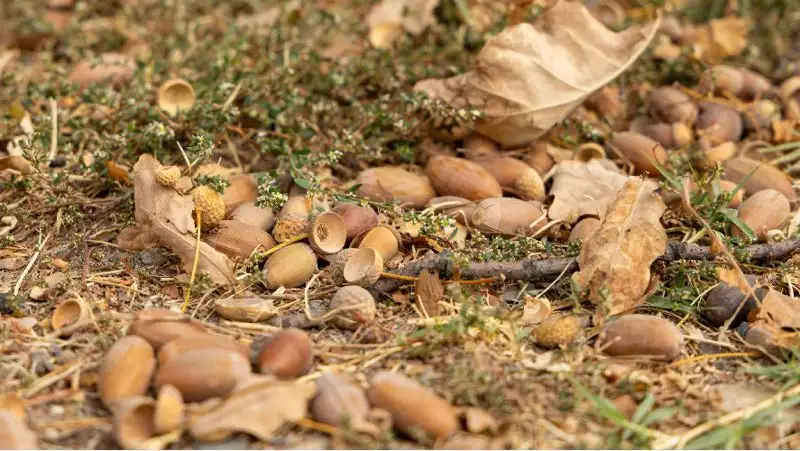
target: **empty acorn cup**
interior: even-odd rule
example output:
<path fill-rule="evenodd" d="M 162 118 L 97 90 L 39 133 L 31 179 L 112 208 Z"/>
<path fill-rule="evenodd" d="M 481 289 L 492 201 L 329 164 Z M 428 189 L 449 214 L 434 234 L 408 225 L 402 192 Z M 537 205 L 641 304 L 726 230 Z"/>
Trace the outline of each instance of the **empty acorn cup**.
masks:
<path fill-rule="evenodd" d="M 156 435 L 154 423 L 155 405 L 154 401 L 148 397 L 138 396 L 123 400 L 118 407 L 114 409 L 114 414 L 112 426 L 113 434 L 118 444 L 125 449 L 141 449 L 146 441 Z"/>
<path fill-rule="evenodd" d="M 384 261 L 388 261 L 398 253 L 400 240 L 397 232 L 392 227 L 386 226 L 379 226 L 373 228 L 360 237 L 357 237 L 354 241 L 354 246 L 360 248 L 372 248 L 377 250 L 381 255 Z"/>
<path fill-rule="evenodd" d="M 574 159 L 585 162 L 587 162 L 593 159 L 602 159 L 606 158 L 606 153 L 604 148 L 600 145 L 596 143 L 590 142 L 581 145 L 576 149 L 574 155 Z"/>
<path fill-rule="evenodd" d="M 73 325 L 88 318 L 90 310 L 89 307 L 83 299 L 78 298 L 65 301 L 58 306 L 54 311 L 51 318 L 51 325 L 55 330 L 59 330 L 71 325 Z"/>
<path fill-rule="evenodd" d="M 359 249 L 350 256 L 345 264 L 343 271 L 343 276 L 346 282 L 348 283 L 366 287 L 373 285 L 380 277 L 383 267 L 384 260 L 379 252 L 375 249 L 368 247 Z"/>
<path fill-rule="evenodd" d="M 347 228 L 343 218 L 336 213 L 332 212 L 324 212 L 313 219 L 309 236 L 309 242 L 311 246 L 317 253 L 325 255 L 333 254 L 342 250 L 345 244 L 347 236 Z"/>
<path fill-rule="evenodd" d="M 185 111 L 192 108 L 196 99 L 195 93 L 193 87 L 185 80 L 176 78 L 166 81 L 160 86 L 157 99 L 159 107 L 170 115 L 175 116 L 180 111 Z"/>

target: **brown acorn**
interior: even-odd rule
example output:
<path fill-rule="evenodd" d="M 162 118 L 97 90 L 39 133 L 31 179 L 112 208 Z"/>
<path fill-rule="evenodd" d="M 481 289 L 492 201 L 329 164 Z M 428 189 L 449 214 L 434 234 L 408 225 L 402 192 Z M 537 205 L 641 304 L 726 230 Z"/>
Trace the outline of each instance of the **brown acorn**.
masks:
<path fill-rule="evenodd" d="M 271 209 L 259 207 L 255 205 L 255 202 L 247 202 L 240 205 L 231 212 L 229 219 L 239 221 L 243 223 L 251 225 L 265 231 L 271 230 L 275 223 L 276 219 L 276 215 Z"/>
<path fill-rule="evenodd" d="M 649 103 L 652 114 L 667 123 L 674 123 L 681 122 L 692 126 L 698 117 L 698 109 L 689 96 L 680 90 L 676 88 L 668 86 L 663 86 L 652 90 L 649 97 Z"/>
<path fill-rule="evenodd" d="M 281 210 L 277 217 L 276 222 L 272 230 L 272 235 L 277 242 L 281 243 L 308 232 L 311 224 L 310 214 L 311 212 L 311 201 L 303 195 L 296 195 L 290 197 Z"/>
<path fill-rule="evenodd" d="M 355 182 L 361 185 L 358 190 L 358 195 L 377 202 L 397 202 L 401 205 L 413 207 L 422 207 L 437 194 L 427 176 L 413 173 L 400 167 L 385 166 L 372 168 L 362 171 Z"/>
<path fill-rule="evenodd" d="M 499 146 L 492 140 L 476 133 L 473 133 L 464 138 L 463 143 L 465 157 L 471 160 L 493 156 L 497 156 L 499 153 Z"/>
<path fill-rule="evenodd" d="M 632 132 L 622 132 L 614 134 L 608 145 L 614 149 L 633 165 L 638 174 L 647 173 L 652 177 L 660 178 L 661 174 L 654 162 L 656 162 L 661 165 L 665 164 L 667 156 L 663 146 L 654 140 L 638 133 Z"/>
<path fill-rule="evenodd" d="M 779 120 L 781 117 L 780 110 L 777 104 L 771 100 L 764 99 L 753 102 L 742 114 L 743 124 L 748 131 L 765 130 L 769 130 L 773 120 Z"/>
<path fill-rule="evenodd" d="M 273 375 L 281 379 L 293 379 L 308 373 L 313 365 L 313 345 L 307 333 L 299 329 L 291 328 L 280 331 L 266 341 L 259 354 L 257 360 L 260 373 Z"/>
<path fill-rule="evenodd" d="M 755 233 L 758 238 L 762 240 L 766 238 L 766 234 L 771 230 L 779 228 L 789 217 L 791 213 L 791 208 L 788 199 L 781 193 L 773 189 L 766 189 L 757 192 L 744 200 L 738 209 L 740 219 Z M 733 231 L 734 235 L 742 237 L 744 235 L 738 227 L 733 226 Z"/>
<path fill-rule="evenodd" d="M 158 390 L 166 384 L 172 385 L 180 391 L 184 399 L 189 402 L 198 402 L 215 397 L 223 397 L 230 393 L 237 385 L 251 376 L 251 370 L 250 361 L 239 353 L 228 349 L 216 348 L 199 348 L 185 351 L 168 360 L 158 368 L 153 385 Z"/>
<path fill-rule="evenodd" d="M 355 237 L 365 232 L 378 225 L 378 215 L 371 207 L 365 207 L 352 203 L 343 203 L 336 206 L 333 211 L 341 216 L 345 223 L 347 240 L 351 240 Z"/>
<path fill-rule="evenodd" d="M 488 171 L 479 165 L 469 160 L 440 155 L 430 159 L 426 167 L 426 172 L 433 186 L 440 195 L 449 195 L 462 197 L 473 201 L 493 197 L 502 197 L 502 190 L 500 184 Z"/>
<path fill-rule="evenodd" d="M 683 123 L 677 123 L 669 124 L 662 122 L 652 122 L 647 116 L 639 116 L 630 123 L 630 131 L 639 133 L 649 137 L 659 142 L 666 148 L 671 149 L 684 147 L 692 141 L 693 137 L 693 132 L 691 128 Z"/>
<path fill-rule="evenodd" d="M 247 258 L 257 249 L 264 251 L 276 246 L 276 242 L 269 233 L 255 226 L 236 220 L 224 220 L 219 223 L 219 227 L 206 237 L 206 241 L 217 250 L 232 258 Z"/>
<path fill-rule="evenodd" d="M 250 174 L 240 174 L 229 178 L 230 184 L 225 190 L 222 195 L 226 210 L 226 214 L 230 214 L 242 204 L 253 202 L 256 200 L 258 192 L 256 177 Z"/>
<path fill-rule="evenodd" d="M 534 200 L 543 201 L 546 196 L 544 184 L 537 171 L 520 160 L 511 157 L 496 156 L 472 159 L 478 164 L 489 172 L 499 183 L 504 190 L 516 195 L 525 200 Z"/>
<path fill-rule="evenodd" d="M 742 292 L 739 287 L 722 282 L 709 293 L 707 298 L 701 309 L 703 317 L 712 325 L 716 327 L 720 327 L 739 309 L 738 313 L 730 325 L 731 328 L 737 328 L 742 322 L 746 321 L 749 313 L 758 307 L 759 303 L 767 294 L 767 290 L 763 288 L 759 288 L 754 291 L 755 297 L 749 296 L 744 306 L 738 308 L 745 300 L 745 293 Z M 756 283 L 756 278 L 752 275 L 746 275 L 747 281 L 753 287 Z"/>
<path fill-rule="evenodd" d="M 735 109 L 723 104 L 711 102 L 703 102 L 699 104 L 700 114 L 695 125 L 702 147 L 708 148 L 727 141 L 738 142 L 741 138 L 743 127 L 741 116 Z"/>
<path fill-rule="evenodd" d="M 533 331 L 533 336 L 536 341 L 537 345 L 547 348 L 552 348 L 569 345 L 576 339 L 581 330 L 581 322 L 580 318 L 574 315 L 551 315 L 537 326 Z"/>
<path fill-rule="evenodd" d="M 140 318 L 133 322 L 128 330 L 128 335 L 136 335 L 145 339 L 157 351 L 161 346 L 178 337 L 193 335 L 207 332 L 202 324 L 190 321 L 179 313 L 174 316 L 163 316 L 161 317 L 147 313 L 152 316 L 148 318 Z"/>
<path fill-rule="evenodd" d="M 682 341 L 682 335 L 673 323 L 665 319 L 649 315 L 639 314 L 629 314 L 617 318 L 608 322 L 601 333 L 597 346 L 607 354 L 614 356 L 648 356 L 659 359 L 670 361 L 679 356 L 681 352 L 680 345 Z"/>
<path fill-rule="evenodd" d="M 568 242 L 585 241 L 595 233 L 601 227 L 601 222 L 599 219 L 592 217 L 586 217 L 578 222 L 572 229 L 568 238 Z"/>
<path fill-rule="evenodd" d="M 164 365 L 170 360 L 183 353 L 191 350 L 209 348 L 215 348 L 224 349 L 239 353 L 245 358 L 249 358 L 249 352 L 247 346 L 229 336 L 220 335 L 211 333 L 202 333 L 184 337 L 180 337 L 172 340 L 160 348 L 157 355 L 158 365 Z"/>
<path fill-rule="evenodd" d="M 498 234 L 507 236 L 522 235 L 530 236 L 540 229 L 544 222 L 539 220 L 543 214 L 541 208 L 534 203 L 512 198 L 492 198 L 481 201 L 474 210 L 471 220 L 474 227 L 483 232 L 491 234 Z"/>
<path fill-rule="evenodd" d="M 743 187 L 747 193 L 754 193 L 766 189 L 775 189 L 785 196 L 790 201 L 796 200 L 797 196 L 792 186 L 792 179 L 777 167 L 773 166 L 768 163 L 755 160 L 745 157 L 735 157 L 725 161 L 723 164 L 725 170 L 724 179 L 732 182 L 738 184 L 744 181 Z M 746 181 L 743 180 L 750 175 Z"/>
<path fill-rule="evenodd" d="M 295 243 L 277 251 L 269 257 L 264 267 L 264 279 L 269 289 L 275 289 L 281 286 L 288 288 L 295 288 L 303 285 L 310 280 L 317 268 L 317 256 L 311 247 L 304 243 Z"/>
<path fill-rule="evenodd" d="M 114 343 L 104 358 L 98 378 L 98 390 L 101 399 L 106 406 L 110 408 L 125 398 L 145 395 L 155 370 L 156 362 L 153 347 L 141 337 L 129 335 L 121 338 Z"/>
<path fill-rule="evenodd" d="M 364 287 L 369 287 L 375 284 L 379 279 L 383 269 L 384 261 L 379 251 L 370 247 L 360 248 L 348 257 L 342 271 L 342 277 L 346 283 L 358 285 Z"/>

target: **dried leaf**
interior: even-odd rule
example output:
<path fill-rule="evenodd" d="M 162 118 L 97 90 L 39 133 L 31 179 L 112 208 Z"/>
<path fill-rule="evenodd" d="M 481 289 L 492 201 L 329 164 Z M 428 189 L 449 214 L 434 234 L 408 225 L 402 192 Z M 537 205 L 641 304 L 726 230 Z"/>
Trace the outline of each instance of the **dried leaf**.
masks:
<path fill-rule="evenodd" d="M 307 415 L 307 404 L 316 393 L 316 385 L 310 382 L 299 383 L 291 381 L 268 380 L 248 385 L 232 394 L 220 404 L 205 412 L 190 416 L 188 426 L 191 433 L 196 439 L 213 441 L 222 440 L 237 432 L 244 432 L 250 434 L 263 441 L 269 441 L 273 435 L 284 423 L 300 420 Z"/>
<path fill-rule="evenodd" d="M 752 288 L 746 277 L 739 268 L 717 267 L 717 274 L 720 280 L 728 284 L 728 285 L 738 287 L 742 293 L 747 293 L 751 292 Z"/>
<path fill-rule="evenodd" d="M 525 299 L 525 303 L 521 320 L 525 325 L 535 325 L 540 323 L 549 317 L 552 312 L 552 307 L 548 299 L 542 298 L 535 298 L 526 294 Z"/>
<path fill-rule="evenodd" d="M 11 155 L 13 156 L 0 157 L 0 171 L 8 169 L 12 169 L 17 171 L 24 175 L 32 174 L 35 170 L 34 166 L 26 159 L 22 156 L 18 155 Z"/>
<path fill-rule="evenodd" d="M 666 207 L 658 195 L 654 193 L 657 184 L 637 177 L 629 179 L 622 188 L 603 221 L 599 230 L 585 242 L 578 259 L 580 271 L 573 275 L 573 279 L 579 286 L 590 289 L 590 300 L 597 304 L 605 304 L 607 308 L 606 315 L 613 315 L 633 308 L 642 302 L 650 284 L 650 266 L 654 260 L 665 252 L 667 240 L 666 233 L 659 221 Z"/>
<path fill-rule="evenodd" d="M 602 219 L 605 215 L 608 208 L 629 177 L 605 168 L 598 161 L 593 159 L 586 163 L 577 161 L 565 161 L 557 165 L 553 177 L 553 185 L 550 193 L 555 197 L 548 213 L 550 219 L 573 223 L 580 217 L 584 215 L 596 215 Z"/>
<path fill-rule="evenodd" d="M 432 273 L 427 270 L 423 270 L 420 274 L 417 282 L 415 286 L 415 294 L 416 306 L 425 317 L 439 316 L 440 310 L 438 303 L 444 295 L 444 291 L 438 273 Z"/>
<path fill-rule="evenodd" d="M 702 25 L 694 28 L 692 33 L 686 33 L 689 37 L 688 41 L 693 45 L 695 57 L 711 63 L 718 63 L 727 57 L 739 55 L 747 46 L 749 30 L 751 24 L 749 20 L 736 17 L 727 17 L 720 19 L 713 20 L 707 25 Z"/>
<path fill-rule="evenodd" d="M 800 330 L 800 299 L 790 297 L 770 288 L 766 296 L 762 299 L 760 307 L 755 313 L 755 321 L 763 321 L 773 325 L 780 329 L 793 330 Z"/>
<path fill-rule="evenodd" d="M 129 171 L 124 167 L 110 160 L 106 160 L 104 164 L 108 172 L 109 177 L 113 180 L 125 185 L 129 185 L 131 183 L 130 178 Z"/>
<path fill-rule="evenodd" d="M 545 12 L 543 18 L 545 26 L 540 30 L 527 23 L 511 26 L 489 40 L 478 56 L 476 68 L 470 72 L 446 79 L 432 79 L 420 81 L 414 88 L 445 101 L 458 108 L 476 108 L 485 115 L 476 125 L 476 131 L 507 147 L 521 146 L 536 139 L 562 120 L 591 94 L 613 80 L 636 60 L 650 43 L 660 25 L 660 18 L 642 27 L 633 27 L 618 34 L 608 29 L 593 17 L 582 3 L 561 0 Z"/>
<path fill-rule="evenodd" d="M 439 5 L 439 0 L 383 0 L 382 2 L 374 6 L 368 15 L 366 21 L 369 28 L 369 41 L 376 48 L 389 48 L 394 40 L 401 35 L 403 30 L 415 36 L 421 34 L 427 27 L 436 24 L 434 9 Z"/>
<path fill-rule="evenodd" d="M 144 245 L 153 243 L 155 237 L 164 246 L 170 249 L 181 258 L 185 271 L 190 272 L 194 261 L 196 242 L 194 221 L 192 217 L 194 206 L 192 199 L 156 182 L 154 174 L 161 165 L 152 155 L 146 154 L 140 157 L 134 168 L 134 191 L 135 211 L 138 227 L 126 229 L 120 236 L 120 245 L 139 249 Z M 235 282 L 231 261 L 224 255 L 201 241 L 199 255 L 198 270 L 207 271 L 213 282 L 221 284 Z"/>

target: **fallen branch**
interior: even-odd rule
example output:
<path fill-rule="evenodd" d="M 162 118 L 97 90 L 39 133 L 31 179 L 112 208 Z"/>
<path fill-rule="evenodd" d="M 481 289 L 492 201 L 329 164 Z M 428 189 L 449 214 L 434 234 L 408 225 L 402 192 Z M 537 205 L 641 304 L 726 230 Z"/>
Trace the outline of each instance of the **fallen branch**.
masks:
<path fill-rule="evenodd" d="M 576 257 L 535 260 L 531 259 L 509 262 L 472 262 L 459 267 L 461 279 L 479 279 L 495 277 L 501 274 L 508 280 L 544 281 L 553 279 L 563 273 L 570 273 L 579 270 Z M 774 261 L 784 259 L 800 249 L 800 238 L 793 238 L 782 242 L 751 245 L 736 252 L 740 259 L 748 259 L 754 261 Z M 406 276 L 416 276 L 423 270 L 437 271 L 444 278 L 453 278 L 455 264 L 450 253 L 444 252 L 439 254 L 430 254 L 420 259 L 407 264 L 391 274 Z M 658 260 L 668 262 L 683 260 L 712 260 L 716 257 L 711 252 L 709 247 L 673 241 L 668 243 L 665 253 Z M 407 282 L 401 280 L 384 278 L 374 285 L 374 289 L 381 292 L 390 292 Z"/>

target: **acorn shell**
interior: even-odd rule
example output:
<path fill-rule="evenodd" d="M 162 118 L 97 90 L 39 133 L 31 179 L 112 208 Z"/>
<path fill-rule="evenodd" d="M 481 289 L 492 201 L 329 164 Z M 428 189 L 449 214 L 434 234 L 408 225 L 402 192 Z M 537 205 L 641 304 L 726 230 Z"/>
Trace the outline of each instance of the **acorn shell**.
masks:
<path fill-rule="evenodd" d="M 439 195 L 449 195 L 462 197 L 473 201 L 502 196 L 502 189 L 498 181 L 485 169 L 476 163 L 468 160 L 454 157 L 439 155 L 430 159 L 426 167 L 426 172 L 433 186 Z"/>
<path fill-rule="evenodd" d="M 196 96 L 192 85 L 185 80 L 177 78 L 166 81 L 162 84 L 158 91 L 157 101 L 160 108 L 172 116 L 174 116 L 181 112 L 190 110 L 195 105 Z"/>
<path fill-rule="evenodd" d="M 89 307 L 85 301 L 80 298 L 66 300 L 57 306 L 53 313 L 51 319 L 51 325 L 55 330 L 59 330 L 71 325 L 77 324 L 79 322 L 88 319 L 91 312 Z"/>
<path fill-rule="evenodd" d="M 141 396 L 137 396 L 123 400 L 114 410 L 112 424 L 112 433 L 118 445 L 125 449 L 142 449 L 145 442 L 156 435 L 155 424 L 154 426 L 155 404 L 151 398 Z"/>
<path fill-rule="evenodd" d="M 247 258 L 257 249 L 263 251 L 268 250 L 277 245 L 277 243 L 269 233 L 258 227 L 235 220 L 223 220 L 215 230 L 206 237 L 206 241 L 217 250 L 232 258 Z"/>
<path fill-rule="evenodd" d="M 264 268 L 264 279 L 269 289 L 275 289 L 281 286 L 288 288 L 293 288 L 301 286 L 310 280 L 317 268 L 317 257 L 312 248 L 308 245 L 304 243 L 295 243 L 277 251 L 268 258 Z"/>
<path fill-rule="evenodd" d="M 382 225 L 371 229 L 363 235 L 354 239 L 352 245 L 359 248 L 373 248 L 379 252 L 384 261 L 388 261 L 399 252 L 400 238 L 398 233 L 393 227 Z"/>
<path fill-rule="evenodd" d="M 491 198 L 479 202 L 472 215 L 471 221 L 475 228 L 485 233 L 509 236 L 520 235 L 532 236 L 543 225 L 542 221 L 537 221 L 542 217 L 543 213 L 540 207 L 533 203 L 513 198 Z"/>
<path fill-rule="evenodd" d="M 350 257 L 361 249 L 355 248 L 346 248 L 335 254 L 328 257 L 330 263 L 329 270 L 332 281 L 337 285 L 341 285 L 345 283 L 344 274 L 344 268 Z"/>
<path fill-rule="evenodd" d="M 416 207 L 424 206 L 436 193 L 431 183 L 425 175 L 415 174 L 400 167 L 390 166 L 386 166 L 367 169 L 361 172 L 355 182 L 361 185 L 358 190 L 358 195 L 377 202 L 397 202 L 401 205 Z"/>
<path fill-rule="evenodd" d="M 334 212 L 325 212 L 318 215 L 313 219 L 309 235 L 309 242 L 312 248 L 318 253 L 322 255 L 330 255 L 338 252 L 344 247 L 347 237 L 347 229 L 346 224 L 342 217 Z"/>
<path fill-rule="evenodd" d="M 346 283 L 354 284 L 366 287 L 373 286 L 379 279 L 383 269 L 384 261 L 379 251 L 370 247 L 360 248 L 348 258 L 343 268 L 342 273 L 343 278 Z"/>

